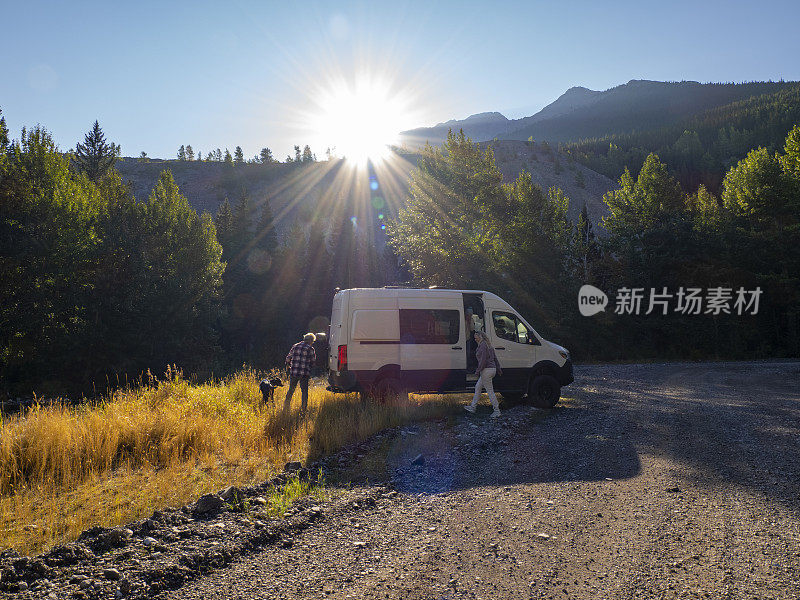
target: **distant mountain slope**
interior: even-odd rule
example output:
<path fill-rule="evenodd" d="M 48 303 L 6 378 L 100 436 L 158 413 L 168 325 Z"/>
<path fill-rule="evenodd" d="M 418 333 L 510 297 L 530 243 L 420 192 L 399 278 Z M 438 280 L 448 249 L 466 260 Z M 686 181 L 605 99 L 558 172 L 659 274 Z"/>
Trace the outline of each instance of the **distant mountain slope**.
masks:
<path fill-rule="evenodd" d="M 751 150 L 762 146 L 774 152 L 783 147 L 786 136 L 794 125 L 800 124 L 800 83 L 791 83 L 777 92 L 753 97 L 714 108 L 681 120 L 672 125 L 648 131 L 619 135 L 614 135 L 568 144 L 564 149 L 577 160 L 592 169 L 616 180 L 626 167 L 636 174 L 649 153 L 654 152 L 668 165 L 686 190 L 695 190 L 701 183 L 716 193 L 727 170 L 743 158 Z"/>
<path fill-rule="evenodd" d="M 432 127 L 425 127 L 407 131 L 400 133 L 401 143 L 410 148 L 420 148 L 427 142 L 438 144 L 445 140 L 449 130 L 457 131 L 463 129 L 464 133 L 474 141 L 487 140 L 496 137 L 499 132 L 504 132 L 513 128 L 512 122 L 500 113 L 496 112 L 474 114 L 462 120 L 453 119 L 436 125 Z"/>
<path fill-rule="evenodd" d="M 650 130 L 670 125 L 715 107 L 761 95 L 774 93 L 795 85 L 790 82 L 768 82 L 737 84 L 702 84 L 695 82 L 662 82 L 633 80 L 593 97 L 592 101 L 570 112 L 529 123 L 498 135 L 501 139 L 544 140 L 551 142 L 563 142 Z"/>
<path fill-rule="evenodd" d="M 610 135 L 646 131 L 670 125 L 715 107 L 761 95 L 775 93 L 793 86 L 793 82 L 760 82 L 737 84 L 698 83 L 689 81 L 677 82 L 662 82 L 631 79 L 628 83 L 600 92 L 581 87 L 572 87 L 550 104 L 534 115 L 511 121 L 498 113 L 484 113 L 461 120 L 451 120 L 433 127 L 410 130 L 401 134 L 402 142 L 414 149 L 428 141 L 436 145 L 444 140 L 449 129 L 457 130 L 463 128 L 466 135 L 476 141 L 485 141 L 495 138 L 504 139 L 546 141 L 553 143 L 576 141 Z"/>

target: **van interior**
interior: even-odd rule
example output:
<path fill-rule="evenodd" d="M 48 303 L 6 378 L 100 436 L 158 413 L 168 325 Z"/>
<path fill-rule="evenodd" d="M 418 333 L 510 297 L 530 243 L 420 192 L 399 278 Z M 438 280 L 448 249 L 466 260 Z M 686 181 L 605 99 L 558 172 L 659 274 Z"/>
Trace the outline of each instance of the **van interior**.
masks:
<path fill-rule="evenodd" d="M 476 381 L 478 377 L 475 373 L 477 366 L 477 361 L 476 354 L 477 344 L 474 339 L 473 331 L 486 331 L 485 324 L 485 308 L 481 295 L 464 293 L 463 297 L 465 321 L 466 353 L 467 358 L 466 367 L 466 375 L 467 381 Z"/>

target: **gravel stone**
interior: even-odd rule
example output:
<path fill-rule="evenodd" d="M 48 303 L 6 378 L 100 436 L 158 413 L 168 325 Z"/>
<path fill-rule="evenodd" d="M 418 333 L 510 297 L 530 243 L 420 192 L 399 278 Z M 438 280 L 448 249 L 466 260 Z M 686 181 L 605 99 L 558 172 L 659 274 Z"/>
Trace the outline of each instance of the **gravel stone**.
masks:
<path fill-rule="evenodd" d="M 195 506 L 194 512 L 201 515 L 217 512 L 222 509 L 224 502 L 222 498 L 215 494 L 207 494 L 200 497 L 196 503 Z"/>

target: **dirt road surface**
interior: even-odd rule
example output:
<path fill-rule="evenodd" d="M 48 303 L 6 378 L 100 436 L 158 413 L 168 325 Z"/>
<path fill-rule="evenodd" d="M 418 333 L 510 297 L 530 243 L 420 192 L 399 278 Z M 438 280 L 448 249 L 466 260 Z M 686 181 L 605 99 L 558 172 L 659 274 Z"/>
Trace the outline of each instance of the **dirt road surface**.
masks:
<path fill-rule="evenodd" d="M 375 501 L 330 511 L 287 543 L 274 545 L 168 594 L 176 600 L 307 598 L 499 599 L 505 598 L 800 598 L 800 362 L 585 366 L 576 368 L 576 383 L 565 389 L 563 402 L 553 411 L 540 411 L 523 404 L 508 406 L 498 421 L 488 420 L 488 404 L 476 415 L 408 427 L 382 448 L 384 471 L 399 493 L 377 495 Z M 421 453 L 425 464 L 410 464 Z M 350 492 L 370 494 L 367 487 Z"/>

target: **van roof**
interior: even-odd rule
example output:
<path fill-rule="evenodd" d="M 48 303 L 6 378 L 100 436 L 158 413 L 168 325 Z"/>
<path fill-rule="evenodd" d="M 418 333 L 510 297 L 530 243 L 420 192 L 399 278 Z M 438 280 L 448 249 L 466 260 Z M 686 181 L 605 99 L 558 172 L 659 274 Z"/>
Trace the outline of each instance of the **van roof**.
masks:
<path fill-rule="evenodd" d="M 379 288 L 349 288 L 340 290 L 338 293 L 347 292 L 353 292 L 380 295 L 391 295 L 396 293 L 400 293 L 411 296 L 422 296 L 441 293 L 457 293 L 478 294 L 497 299 L 503 300 L 494 293 L 483 290 L 457 289 L 445 288 L 417 288 L 391 287 Z"/>

